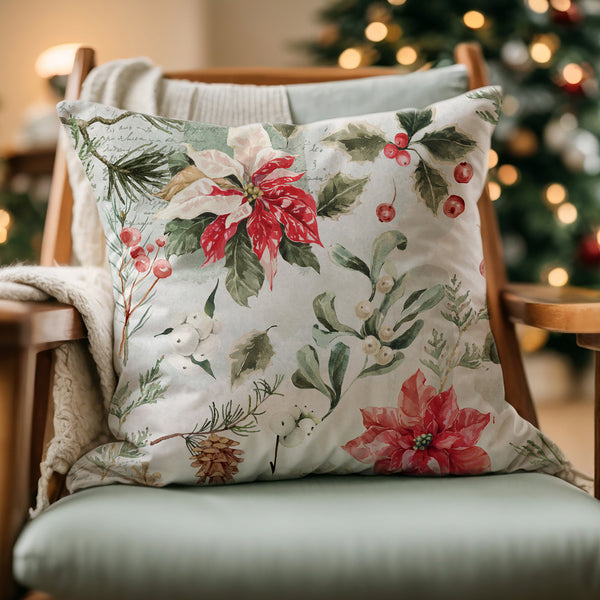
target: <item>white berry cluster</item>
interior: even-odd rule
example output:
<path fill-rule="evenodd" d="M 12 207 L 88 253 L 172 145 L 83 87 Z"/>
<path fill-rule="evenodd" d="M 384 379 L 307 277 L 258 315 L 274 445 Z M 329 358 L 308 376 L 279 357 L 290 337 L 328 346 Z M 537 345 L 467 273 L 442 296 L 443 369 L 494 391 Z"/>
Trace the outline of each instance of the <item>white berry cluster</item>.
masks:
<path fill-rule="evenodd" d="M 221 323 L 218 319 L 210 317 L 203 312 L 195 312 L 188 315 L 183 322 L 179 322 L 167 336 L 174 352 L 168 358 L 169 362 L 178 370 L 188 373 L 194 373 L 199 367 L 194 362 L 203 362 L 216 355 L 220 348 L 220 342 L 218 334 L 221 329 Z"/>
<path fill-rule="evenodd" d="M 376 363 L 382 365 L 386 365 L 390 363 L 394 356 L 394 351 L 384 343 L 389 342 L 395 337 L 395 332 L 393 328 L 389 326 L 382 326 L 379 330 L 377 336 L 371 335 L 366 336 L 363 341 L 362 349 L 365 354 L 373 356 Z M 368 319 L 372 316 L 374 309 L 371 300 L 360 300 L 355 307 L 355 313 L 357 317 L 364 321 Z M 386 294 L 390 292 L 394 285 L 394 279 L 389 275 L 383 275 L 378 280 L 376 284 L 376 290 L 382 294 Z"/>
<path fill-rule="evenodd" d="M 291 448 L 300 445 L 307 437 L 311 435 L 317 425 L 321 422 L 305 404 L 302 408 L 296 405 L 289 410 L 280 411 L 273 414 L 269 422 L 270 429 L 279 437 L 279 443 L 285 447 Z"/>

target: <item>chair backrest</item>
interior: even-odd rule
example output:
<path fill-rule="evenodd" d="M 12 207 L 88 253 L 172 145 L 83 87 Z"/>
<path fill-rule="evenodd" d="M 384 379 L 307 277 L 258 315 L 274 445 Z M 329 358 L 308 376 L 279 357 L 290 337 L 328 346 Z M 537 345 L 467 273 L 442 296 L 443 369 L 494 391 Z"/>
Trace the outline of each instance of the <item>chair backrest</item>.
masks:
<path fill-rule="evenodd" d="M 487 283 L 488 306 L 491 328 L 495 338 L 503 370 L 506 398 L 522 416 L 537 426 L 537 418 L 526 381 L 519 348 L 513 324 L 503 317 L 501 293 L 506 286 L 507 280 L 497 219 L 486 186 L 479 201 L 479 207 Z M 375 67 L 350 70 L 332 67 L 310 67 L 306 68 L 225 68 L 169 73 L 167 77 L 205 83 L 235 83 L 265 85 L 280 85 L 350 79 L 396 73 L 393 69 Z M 43 242 L 41 265 L 68 264 L 71 258 L 71 216 L 73 200 L 68 180 L 64 153 L 59 147 L 56 158 Z M 481 49 L 477 44 L 463 43 L 455 48 L 455 62 L 465 65 L 468 75 L 468 89 L 474 89 L 488 84 L 486 68 Z M 73 70 L 66 93 L 66 99 L 73 100 L 78 98 L 85 78 L 94 65 L 95 59 L 94 51 L 89 48 L 80 48 L 76 56 Z"/>

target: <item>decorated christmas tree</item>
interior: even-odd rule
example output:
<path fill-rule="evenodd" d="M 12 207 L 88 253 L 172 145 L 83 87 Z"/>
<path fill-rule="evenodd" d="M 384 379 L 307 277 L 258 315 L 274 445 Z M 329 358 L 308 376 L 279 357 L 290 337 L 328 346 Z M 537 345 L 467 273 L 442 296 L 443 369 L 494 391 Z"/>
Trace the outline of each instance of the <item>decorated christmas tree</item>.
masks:
<path fill-rule="evenodd" d="M 600 0 L 335 0 L 320 13 L 323 24 L 320 39 L 309 46 L 318 62 L 338 65 L 348 69 L 369 65 L 386 65 L 409 71 L 453 63 L 453 49 L 458 42 L 479 41 L 490 68 L 490 81 L 503 85 L 503 116 L 496 131 L 490 159 L 489 190 L 498 214 L 510 280 L 515 281 L 541 282 L 556 286 L 577 285 L 600 288 L 600 115 L 598 101 L 598 74 L 600 66 Z M 568 335 L 549 339 L 548 344 L 565 352 L 577 363 L 586 359 Z"/>

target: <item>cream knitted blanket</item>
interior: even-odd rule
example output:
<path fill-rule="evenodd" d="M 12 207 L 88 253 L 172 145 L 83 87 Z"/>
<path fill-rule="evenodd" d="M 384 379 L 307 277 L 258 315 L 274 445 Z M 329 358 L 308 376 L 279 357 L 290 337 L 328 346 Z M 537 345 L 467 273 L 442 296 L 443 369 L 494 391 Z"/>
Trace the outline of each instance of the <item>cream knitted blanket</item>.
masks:
<path fill-rule="evenodd" d="M 41 470 L 36 508 L 30 512 L 33 518 L 49 505 L 47 490 L 52 471 L 65 474 L 76 460 L 90 449 L 110 439 L 105 416 L 115 385 L 112 357 L 113 344 L 112 319 L 113 306 L 112 287 L 104 253 L 104 238 L 92 191 L 77 157 L 64 133 L 59 143 L 66 149 L 69 176 L 74 196 L 72 235 L 73 245 L 73 267 L 10 267 L 0 270 L 0 298 L 31 301 L 41 301 L 53 298 L 73 306 L 82 314 L 89 336 L 87 341 L 64 344 L 55 351 L 54 408 L 55 435 L 48 446 Z M 83 100 L 111 105 L 119 108 L 169 117 L 232 126 L 259 121 L 292 122 L 286 91 L 283 86 L 240 86 L 227 84 L 211 85 L 163 78 L 162 70 L 146 59 L 130 59 L 108 63 L 92 71 L 85 81 L 81 96 Z"/>

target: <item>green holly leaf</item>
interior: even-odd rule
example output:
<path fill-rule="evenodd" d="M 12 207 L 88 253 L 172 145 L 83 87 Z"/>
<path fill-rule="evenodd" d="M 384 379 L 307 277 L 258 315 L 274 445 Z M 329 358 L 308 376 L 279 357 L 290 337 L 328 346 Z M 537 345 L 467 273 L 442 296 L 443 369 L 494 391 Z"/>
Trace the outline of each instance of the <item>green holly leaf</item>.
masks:
<path fill-rule="evenodd" d="M 353 178 L 342 173 L 338 173 L 329 179 L 319 193 L 318 198 L 317 215 L 326 218 L 332 218 L 336 220 L 342 215 L 351 213 L 358 203 L 358 197 L 363 191 L 366 184 L 369 180 L 369 176 L 362 178 Z"/>
<path fill-rule="evenodd" d="M 287 262 L 291 264 L 296 264 L 302 267 L 311 267 L 318 273 L 320 273 L 320 265 L 317 258 L 313 252 L 310 244 L 299 242 L 294 242 L 288 239 L 284 234 L 282 237 L 279 247 L 279 252 L 282 258 Z"/>
<path fill-rule="evenodd" d="M 407 245 L 407 239 L 405 235 L 398 231 L 394 230 L 390 230 L 381 234 L 374 240 L 372 250 L 372 263 L 370 271 L 371 275 L 371 281 L 375 284 L 379 277 L 382 267 L 388 256 L 394 249 L 404 250 Z"/>
<path fill-rule="evenodd" d="M 410 139 L 418 131 L 432 123 L 433 114 L 430 108 L 424 109 L 409 109 L 396 113 L 396 117 L 400 125 L 406 132 Z"/>
<path fill-rule="evenodd" d="M 432 156 L 438 160 L 447 161 L 457 161 L 461 159 L 476 147 L 476 142 L 471 138 L 465 134 L 459 131 L 452 125 L 439 130 L 426 133 L 418 141 L 418 143 L 424 145 Z"/>
<path fill-rule="evenodd" d="M 257 296 L 264 282 L 264 271 L 256 255 L 253 251 L 250 239 L 244 226 L 239 226 L 236 234 L 228 241 L 225 247 L 225 265 L 228 270 L 225 282 L 226 287 L 234 301 L 243 306 L 248 307 L 248 299 L 252 296 Z"/>
<path fill-rule="evenodd" d="M 301 389 L 316 389 L 332 401 L 335 399 L 335 393 L 329 386 L 325 384 L 321 376 L 318 356 L 315 348 L 307 344 L 297 352 L 297 358 L 299 367 L 292 375 L 292 383 L 297 387 Z"/>
<path fill-rule="evenodd" d="M 345 332 L 354 335 L 359 336 L 358 332 L 351 327 L 342 324 L 338 318 L 334 304 L 335 300 L 335 295 L 331 292 L 324 292 L 315 298 L 313 302 L 313 309 L 317 319 L 328 331 Z"/>
<path fill-rule="evenodd" d="M 173 255 L 179 256 L 202 250 L 200 239 L 206 228 L 215 218 L 215 215 L 207 213 L 190 220 L 176 218 L 166 224 L 165 229 L 165 233 L 167 240 L 165 247 L 165 254 L 167 258 Z"/>
<path fill-rule="evenodd" d="M 430 165 L 425 160 L 420 160 L 413 174 L 414 180 L 414 190 L 432 212 L 437 215 L 440 203 L 448 196 L 448 186 L 441 173 Z"/>
<path fill-rule="evenodd" d="M 235 342 L 228 356 L 230 365 L 230 378 L 232 388 L 238 386 L 250 375 L 260 371 L 265 371 L 269 366 L 274 355 L 274 350 L 268 334 L 268 329 L 264 331 L 253 330 L 247 333 Z"/>
<path fill-rule="evenodd" d="M 399 352 L 395 352 L 394 356 L 391 362 L 386 365 L 375 364 L 361 371 L 358 377 L 362 378 L 375 375 L 379 375 L 387 373 L 393 371 L 404 358 L 404 353 L 397 351 Z"/>
<path fill-rule="evenodd" d="M 382 130 L 377 127 L 364 123 L 350 123 L 344 128 L 326 137 L 323 141 L 340 145 L 349 155 L 354 161 L 373 161 L 379 154 L 382 150 L 384 146 L 388 143 Z"/>
<path fill-rule="evenodd" d="M 280 123 L 278 124 L 273 124 L 272 127 L 282 135 L 287 140 L 292 137 L 297 133 L 298 129 L 298 125 Z"/>
<path fill-rule="evenodd" d="M 333 346 L 331 352 L 328 367 L 328 371 L 330 380 L 334 393 L 330 409 L 335 408 L 341 396 L 341 390 L 348 365 L 350 357 L 350 348 L 340 341 Z"/>
<path fill-rule="evenodd" d="M 343 267 L 363 273 L 366 277 L 370 278 L 370 270 L 366 263 L 342 246 L 336 243 L 329 251 L 329 256 L 333 262 Z"/>
<path fill-rule="evenodd" d="M 215 297 L 217 289 L 219 284 L 219 280 L 217 280 L 216 284 L 213 290 L 205 303 L 204 310 L 205 314 L 212 319 L 214 315 L 215 307 Z"/>

